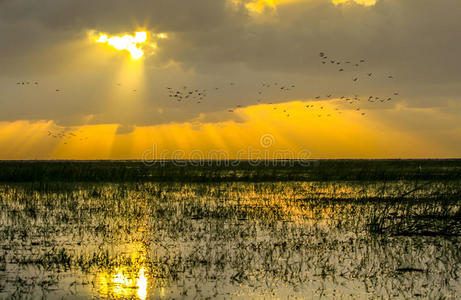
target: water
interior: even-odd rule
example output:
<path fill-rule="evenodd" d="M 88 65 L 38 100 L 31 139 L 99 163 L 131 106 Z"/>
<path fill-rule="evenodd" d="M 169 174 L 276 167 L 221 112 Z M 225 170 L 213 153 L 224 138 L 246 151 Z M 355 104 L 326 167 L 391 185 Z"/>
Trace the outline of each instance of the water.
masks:
<path fill-rule="evenodd" d="M 455 298 L 461 296 L 460 204 L 461 186 L 459 181 L 407 181 L 261 182 L 169 183 L 60 183 L 0 183 L 0 298 L 67 299 L 106 298 L 114 299 L 189 298 L 333 298 L 337 299 L 404 298 Z"/>

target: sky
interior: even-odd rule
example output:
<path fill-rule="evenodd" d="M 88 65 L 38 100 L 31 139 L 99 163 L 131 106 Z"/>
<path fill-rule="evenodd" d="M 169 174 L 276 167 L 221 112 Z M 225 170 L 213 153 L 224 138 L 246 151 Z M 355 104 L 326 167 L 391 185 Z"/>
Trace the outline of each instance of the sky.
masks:
<path fill-rule="evenodd" d="M 0 159 L 130 159 L 181 158 L 185 159 L 242 158 L 440 158 L 461 157 L 461 2 L 454 0 L 273 0 L 98 0 L 0 0 Z M 131 45 L 144 55 L 135 59 L 130 51 L 117 49 L 101 36 L 113 37 L 134 36 L 136 32 L 146 32 L 146 41 Z"/>

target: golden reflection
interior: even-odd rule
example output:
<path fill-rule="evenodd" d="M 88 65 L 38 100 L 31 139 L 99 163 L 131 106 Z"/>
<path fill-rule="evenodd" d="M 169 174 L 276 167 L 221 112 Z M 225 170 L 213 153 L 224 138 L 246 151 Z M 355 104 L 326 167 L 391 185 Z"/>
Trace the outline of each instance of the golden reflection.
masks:
<path fill-rule="evenodd" d="M 255 208 L 255 213 L 262 211 L 257 208 L 262 208 L 267 213 L 275 207 L 280 211 L 281 215 L 289 220 L 298 224 L 325 224 L 335 217 L 335 211 L 333 205 L 311 205 L 312 201 L 318 201 L 322 199 L 316 196 L 321 195 L 327 198 L 340 194 L 349 196 L 357 194 L 358 189 L 351 186 L 342 186 L 340 191 L 336 185 L 321 185 L 309 183 L 304 183 L 299 186 L 295 185 L 279 185 L 277 188 L 281 189 L 275 193 L 274 190 L 259 191 L 251 190 L 246 191 L 245 195 L 234 195 L 230 198 L 239 198 L 239 205 Z M 306 195 L 315 195 L 312 199 L 306 198 Z M 261 205 L 261 199 L 264 199 L 264 205 Z M 283 190 L 283 196 L 279 193 Z M 303 196 L 300 197 L 301 190 Z M 263 213 L 260 217 L 264 217 Z"/>
<path fill-rule="evenodd" d="M 146 300 L 148 293 L 148 278 L 144 264 L 145 258 L 144 254 L 135 253 L 132 254 L 131 263 L 126 266 L 120 266 L 110 270 L 103 270 L 98 275 L 99 292 L 103 296 L 114 299 L 137 298 L 135 299 Z"/>
<path fill-rule="evenodd" d="M 123 268 L 116 268 L 114 273 L 110 273 L 106 272 L 100 274 L 99 277 L 100 293 L 105 296 L 112 298 L 116 298 L 121 299 L 128 297 L 136 297 L 139 299 L 144 300 L 147 298 L 148 286 L 148 279 L 145 274 L 145 269 L 141 268 L 137 273 L 133 273 Z"/>

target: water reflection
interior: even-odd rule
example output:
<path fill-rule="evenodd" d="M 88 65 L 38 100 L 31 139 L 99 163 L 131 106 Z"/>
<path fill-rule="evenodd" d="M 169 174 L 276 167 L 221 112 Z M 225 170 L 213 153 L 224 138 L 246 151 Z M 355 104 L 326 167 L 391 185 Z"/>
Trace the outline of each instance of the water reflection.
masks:
<path fill-rule="evenodd" d="M 149 284 L 149 279 L 146 265 L 147 255 L 147 251 L 145 243 L 140 242 L 136 242 L 125 245 L 115 245 L 116 253 L 122 253 L 125 258 L 114 263 L 112 267 L 106 263 L 99 266 L 97 278 L 100 296 L 111 299 L 120 299 L 133 298 L 143 300 L 147 299 Z M 137 231 L 133 232 L 131 236 L 141 235 L 146 231 L 145 227 L 140 227 Z"/>
<path fill-rule="evenodd" d="M 148 279 L 145 273 L 146 271 L 144 267 L 141 267 L 138 272 L 133 272 L 126 268 L 117 268 L 112 272 L 103 272 L 99 274 L 99 288 L 101 295 L 113 299 L 123 299 L 129 297 L 136 297 L 139 299 L 144 300 L 147 298 L 148 290 Z"/>
<path fill-rule="evenodd" d="M 286 298 L 291 296 L 302 298 L 332 297 L 343 298 L 395 297 L 406 298 L 424 297 L 429 298 L 449 297 L 458 294 L 461 281 L 458 275 L 461 265 L 460 230 L 461 185 L 455 181 L 434 182 L 417 189 L 422 183 L 398 181 L 394 182 L 284 182 L 248 183 L 238 182 L 195 184 L 65 184 L 57 183 L 39 187 L 27 184 L 0 185 L 0 299 L 34 295 L 52 299 L 60 299 L 76 294 L 86 298 L 132 299 L 214 297 Z"/>

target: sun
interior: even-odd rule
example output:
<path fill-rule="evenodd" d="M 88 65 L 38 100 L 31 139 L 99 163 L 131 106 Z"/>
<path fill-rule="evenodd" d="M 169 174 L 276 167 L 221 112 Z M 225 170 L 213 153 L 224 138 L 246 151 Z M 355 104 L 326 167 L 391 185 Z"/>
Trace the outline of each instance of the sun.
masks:
<path fill-rule="evenodd" d="M 132 58 L 136 60 L 142 58 L 144 54 L 142 47 L 147 41 L 148 37 L 147 32 L 143 31 L 135 32 L 134 36 L 128 34 L 121 36 L 110 36 L 104 33 L 100 33 L 98 38 L 96 40 L 97 43 L 101 43 L 106 44 L 111 46 L 117 50 L 124 51 L 128 51 L 131 55 Z"/>

